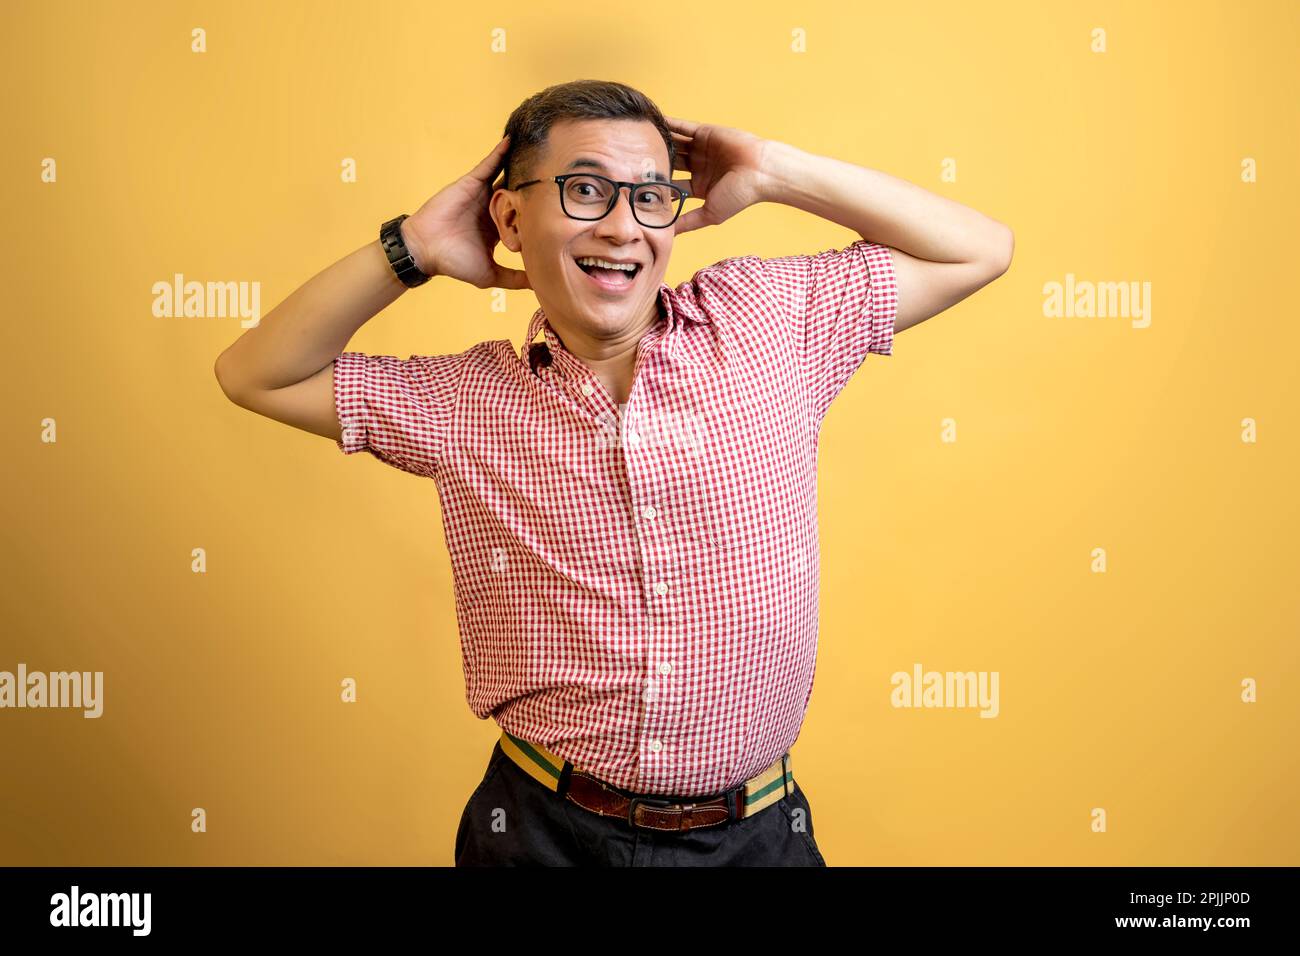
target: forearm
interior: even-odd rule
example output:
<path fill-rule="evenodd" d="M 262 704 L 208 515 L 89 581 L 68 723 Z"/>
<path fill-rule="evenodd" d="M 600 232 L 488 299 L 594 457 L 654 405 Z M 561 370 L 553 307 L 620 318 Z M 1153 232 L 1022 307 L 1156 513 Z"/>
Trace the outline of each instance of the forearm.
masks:
<path fill-rule="evenodd" d="M 975 262 L 1000 256 L 1011 232 L 1007 226 L 975 210 L 883 172 L 807 152 L 777 140 L 767 142 L 763 160 L 763 201 L 784 203 L 845 226 L 870 241 L 895 248 L 918 258 L 945 263 Z"/>
<path fill-rule="evenodd" d="M 309 279 L 219 355 L 214 369 L 223 389 L 230 395 L 275 389 L 296 384 L 315 374 L 341 354 L 357 330 L 401 295 L 407 288 L 392 271 L 378 238 L 352 252 Z"/>

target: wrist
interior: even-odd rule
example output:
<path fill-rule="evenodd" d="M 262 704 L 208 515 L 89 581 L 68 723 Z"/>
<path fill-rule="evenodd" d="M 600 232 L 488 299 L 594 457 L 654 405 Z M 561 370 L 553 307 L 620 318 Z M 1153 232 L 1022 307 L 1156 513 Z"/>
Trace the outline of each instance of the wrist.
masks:
<path fill-rule="evenodd" d="M 787 143 L 775 140 L 764 141 L 759 169 L 758 190 L 761 202 L 787 202 L 794 184 L 799 182 L 798 170 L 804 155 L 803 151 Z"/>
<path fill-rule="evenodd" d="M 428 250 L 421 239 L 410 226 L 409 216 L 400 223 L 399 230 L 402 239 L 417 268 L 425 275 L 431 277 L 435 275 L 435 269 L 429 258 Z"/>

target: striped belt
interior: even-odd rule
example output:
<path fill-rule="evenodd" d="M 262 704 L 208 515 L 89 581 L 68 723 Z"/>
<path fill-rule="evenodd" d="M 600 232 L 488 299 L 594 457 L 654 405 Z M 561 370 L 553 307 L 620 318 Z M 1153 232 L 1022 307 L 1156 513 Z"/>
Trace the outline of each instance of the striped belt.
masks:
<path fill-rule="evenodd" d="M 503 730 L 500 745 L 505 755 L 541 785 L 589 811 L 623 820 L 634 828 L 674 832 L 727 824 L 751 816 L 792 793 L 794 785 L 790 753 L 786 752 L 766 769 L 734 788 L 707 799 L 677 802 L 662 798 L 642 796 L 610 786 L 539 744 L 528 742 Z"/>

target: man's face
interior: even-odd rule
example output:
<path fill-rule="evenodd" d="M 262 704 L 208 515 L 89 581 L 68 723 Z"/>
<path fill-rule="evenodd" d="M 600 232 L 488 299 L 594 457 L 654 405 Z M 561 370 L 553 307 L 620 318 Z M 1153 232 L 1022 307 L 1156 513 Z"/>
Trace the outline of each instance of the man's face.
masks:
<path fill-rule="evenodd" d="M 657 314 L 659 285 L 663 280 L 673 244 L 674 227 L 656 228 L 644 226 L 634 218 L 627 189 L 621 189 L 614 207 L 602 220 L 586 221 L 569 218 L 562 209 L 559 189 L 551 177 L 568 172 L 592 172 L 617 181 L 638 182 L 672 178 L 665 141 L 651 122 L 628 120 L 585 120 L 559 122 L 550 129 L 546 147 L 528 178 L 543 180 L 520 191 L 497 191 L 491 206 L 504 246 L 521 254 L 529 282 L 550 322 L 562 339 L 566 330 L 577 331 L 595 340 L 617 340 L 621 335 L 650 325 Z M 639 265 L 632 281 L 613 285 L 581 269 L 577 260 L 586 256 Z"/>

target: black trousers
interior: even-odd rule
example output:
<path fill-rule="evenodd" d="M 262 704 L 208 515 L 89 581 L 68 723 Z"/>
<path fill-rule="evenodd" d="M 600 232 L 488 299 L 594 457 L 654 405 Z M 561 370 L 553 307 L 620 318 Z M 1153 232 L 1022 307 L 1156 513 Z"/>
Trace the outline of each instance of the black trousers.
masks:
<path fill-rule="evenodd" d="M 765 807 L 754 816 L 718 826 L 668 833 L 634 828 L 625 821 L 593 813 L 556 794 L 531 777 L 506 756 L 498 741 L 493 749 L 484 777 L 466 804 L 455 839 L 455 866 L 827 866 L 814 840 L 811 809 L 796 781 L 791 795 Z"/>

